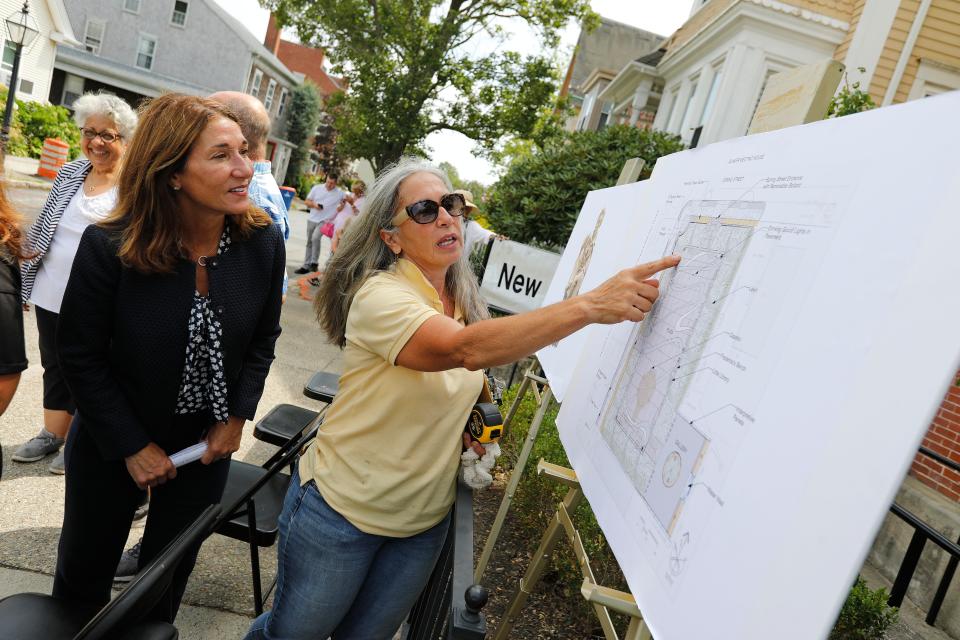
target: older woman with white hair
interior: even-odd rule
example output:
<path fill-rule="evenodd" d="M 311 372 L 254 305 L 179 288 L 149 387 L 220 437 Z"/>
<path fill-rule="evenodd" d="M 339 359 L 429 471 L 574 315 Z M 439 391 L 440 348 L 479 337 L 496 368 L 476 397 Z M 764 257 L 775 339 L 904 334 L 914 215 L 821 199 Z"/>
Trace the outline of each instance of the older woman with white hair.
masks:
<path fill-rule="evenodd" d="M 61 168 L 38 218 L 27 234 L 27 254 L 36 256 L 22 263 L 21 270 L 22 287 L 21 296 L 23 303 L 33 303 L 38 327 L 40 356 L 43 369 L 43 427 L 37 435 L 19 447 L 11 458 L 18 462 L 35 462 L 61 449 L 76 407 L 61 373 L 55 349 L 55 335 L 61 303 L 82 233 L 88 225 L 103 220 L 116 204 L 117 194 L 116 183 L 125 149 L 137 126 L 137 114 L 125 101 L 115 95 L 104 93 L 87 93 L 73 103 L 74 118 L 81 131 L 81 150 L 85 158 L 70 162 Z M 64 474 L 64 458 L 61 450 L 48 469 L 53 473 Z"/>
<path fill-rule="evenodd" d="M 590 324 L 642 320 L 658 296 L 658 283 L 650 277 L 679 263 L 678 255 L 624 270 L 594 290 L 532 312 L 490 320 L 463 249 L 464 196 L 455 193 L 443 172 L 419 159 L 404 159 L 377 178 L 364 210 L 345 232 L 340 245 L 324 272 L 316 303 L 317 316 L 328 337 L 345 349 L 339 389 L 317 437 L 300 459 L 281 514 L 277 588 L 273 609 L 254 620 L 246 640 L 270 639 L 343 638 L 388 639 L 395 634 L 426 582 L 441 550 L 455 494 L 455 480 L 463 447 L 481 447 L 463 433 L 468 414 L 484 390 L 483 368 L 513 362 Z"/>

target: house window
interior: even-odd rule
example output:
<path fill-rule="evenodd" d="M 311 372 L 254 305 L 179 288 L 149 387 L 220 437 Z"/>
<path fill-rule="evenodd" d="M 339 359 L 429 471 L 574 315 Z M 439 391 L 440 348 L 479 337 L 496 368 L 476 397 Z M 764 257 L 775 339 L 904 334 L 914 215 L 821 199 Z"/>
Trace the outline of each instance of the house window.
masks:
<path fill-rule="evenodd" d="M 187 15 L 188 2 L 181 0 L 176 0 L 174 3 L 174 7 L 171 21 L 173 25 L 184 27 Z"/>
<path fill-rule="evenodd" d="M 277 117 L 281 117 L 285 110 L 287 100 L 289 96 L 287 88 L 282 88 L 281 90 L 278 107 L 277 113 Z"/>
<path fill-rule="evenodd" d="M 73 102 L 83 94 L 84 86 L 84 78 L 70 74 L 66 74 L 63 92 L 61 99 L 61 105 L 72 109 Z"/>
<path fill-rule="evenodd" d="M 255 69 L 252 80 L 250 84 L 248 92 L 250 95 L 259 96 L 260 91 L 262 83 L 263 76 L 263 72 L 259 69 Z"/>
<path fill-rule="evenodd" d="M 136 66 L 146 70 L 151 70 L 153 66 L 155 56 L 157 41 L 155 37 L 143 34 L 140 34 L 139 38 L 136 61 Z"/>
<path fill-rule="evenodd" d="M 699 122 L 699 126 L 704 126 L 708 119 L 713 106 L 715 102 L 722 74 L 722 70 L 719 68 L 715 68 L 708 93 Z"/>
<path fill-rule="evenodd" d="M 597 129 L 598 131 L 603 129 L 608 123 L 612 111 L 614 106 L 614 102 L 604 102 L 601 106 L 601 111 L 598 122 Z"/>
<path fill-rule="evenodd" d="M 673 116 L 673 112 L 675 111 L 679 92 L 679 86 L 673 88 L 670 92 L 668 98 L 668 106 L 666 110 L 666 115 L 662 123 L 663 130 L 667 131 L 669 130 L 670 122 Z"/>
<path fill-rule="evenodd" d="M 139 14 L 141 5 L 141 0 L 123 0 L 123 8 L 124 10 L 135 14 Z"/>
<path fill-rule="evenodd" d="M 269 80 L 265 98 L 264 99 L 264 106 L 269 113 L 273 105 L 277 84 L 274 79 Z"/>
<path fill-rule="evenodd" d="M 588 124 L 594 104 L 596 100 L 598 89 L 594 88 L 584 99 L 582 104 L 577 127 L 578 132 L 584 130 Z"/>
<path fill-rule="evenodd" d="M 105 22 L 97 20 L 88 20 L 86 24 L 84 40 L 84 46 L 87 51 L 99 56 L 105 31 Z"/>
<path fill-rule="evenodd" d="M 682 135 L 687 119 L 691 104 L 692 104 L 695 97 L 699 78 L 696 78 L 691 81 L 691 84 L 685 105 L 680 119 L 678 123 L 678 133 Z"/>

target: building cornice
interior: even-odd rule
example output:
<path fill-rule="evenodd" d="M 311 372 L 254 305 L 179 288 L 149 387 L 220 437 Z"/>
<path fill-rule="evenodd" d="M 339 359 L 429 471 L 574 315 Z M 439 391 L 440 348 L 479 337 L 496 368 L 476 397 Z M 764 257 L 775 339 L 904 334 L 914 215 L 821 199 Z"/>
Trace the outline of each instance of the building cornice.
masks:
<path fill-rule="evenodd" d="M 617 100 L 617 95 L 621 93 L 626 89 L 628 93 L 632 95 L 638 82 L 644 77 L 659 78 L 660 75 L 654 67 L 632 60 L 623 67 L 598 96 L 599 101 L 606 101 Z"/>
<path fill-rule="evenodd" d="M 712 44 L 729 36 L 730 32 L 747 24 L 787 31 L 811 39 L 829 43 L 838 47 L 849 29 L 849 23 L 774 0 L 741 0 L 720 13 L 681 45 L 668 51 L 656 69 L 662 75 L 669 75 L 670 70 L 683 65 L 684 61 L 696 56 Z"/>
<path fill-rule="evenodd" d="M 46 3 L 54 26 L 54 30 L 50 35 L 51 40 L 59 44 L 68 44 L 72 46 L 82 46 L 82 43 L 77 40 L 69 20 L 63 0 L 47 0 Z"/>

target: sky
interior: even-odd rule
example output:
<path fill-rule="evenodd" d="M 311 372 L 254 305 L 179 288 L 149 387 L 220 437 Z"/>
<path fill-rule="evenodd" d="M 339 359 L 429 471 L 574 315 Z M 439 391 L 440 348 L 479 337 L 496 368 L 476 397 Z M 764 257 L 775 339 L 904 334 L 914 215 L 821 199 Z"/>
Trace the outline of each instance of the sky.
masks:
<path fill-rule="evenodd" d="M 621 0 L 593 0 L 591 4 L 594 11 L 605 17 L 665 36 L 669 35 L 679 27 L 690 14 L 692 0 L 635 0 L 628 2 Z M 488 184 L 497 179 L 496 168 L 487 161 L 473 154 L 474 143 L 460 134 L 448 130 L 432 134 L 425 142 L 432 150 L 432 159 L 436 162 L 447 161 L 454 165 L 462 178 L 473 179 Z M 226 9 L 262 41 L 270 14 L 259 7 L 257 0 L 213 0 Z M 539 42 L 533 34 L 524 29 L 513 29 L 507 43 L 510 48 L 525 53 L 539 51 Z M 579 35 L 579 25 L 572 23 L 564 30 L 558 55 L 566 64 Z M 495 47 L 494 42 L 488 42 L 487 47 Z"/>

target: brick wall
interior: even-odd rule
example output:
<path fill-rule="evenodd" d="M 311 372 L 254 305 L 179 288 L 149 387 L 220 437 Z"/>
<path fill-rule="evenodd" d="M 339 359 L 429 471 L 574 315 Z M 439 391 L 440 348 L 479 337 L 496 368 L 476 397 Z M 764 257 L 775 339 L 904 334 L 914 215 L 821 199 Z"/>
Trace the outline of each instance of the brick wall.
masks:
<path fill-rule="evenodd" d="M 960 463 L 960 386 L 952 385 L 944 399 L 923 442 L 924 447 Z M 910 472 L 920 481 L 955 501 L 960 501 L 960 475 L 926 456 L 917 454 Z M 960 378 L 960 372 L 956 375 Z"/>

